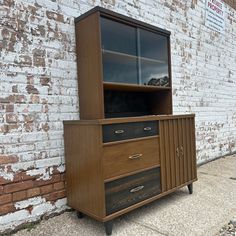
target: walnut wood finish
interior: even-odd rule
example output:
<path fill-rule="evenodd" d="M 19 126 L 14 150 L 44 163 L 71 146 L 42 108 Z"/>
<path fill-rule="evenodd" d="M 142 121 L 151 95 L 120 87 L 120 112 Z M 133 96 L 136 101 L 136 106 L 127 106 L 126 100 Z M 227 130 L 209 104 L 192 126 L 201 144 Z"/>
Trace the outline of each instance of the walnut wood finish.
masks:
<path fill-rule="evenodd" d="M 64 128 L 66 174 L 68 205 L 77 210 L 80 216 L 86 214 L 102 222 L 109 222 L 105 224 L 107 234 L 112 234 L 112 225 L 111 220 L 119 216 L 168 194 L 186 185 L 192 194 L 192 183 L 197 180 L 196 163 L 195 130 L 194 115 L 172 115 L 172 88 L 171 69 L 170 32 L 161 29 L 101 8 L 97 7 L 76 19 L 76 45 L 77 55 L 80 114 L 81 121 L 64 121 Z M 165 36 L 168 41 L 168 53 L 169 87 L 164 87 L 116 83 L 103 81 L 103 69 L 100 21 L 100 17 L 104 17 Z M 110 133 L 104 127 L 129 127 L 128 135 L 122 138 L 112 138 L 114 130 Z M 154 124 L 155 133 L 139 132 L 143 128 L 142 124 Z M 128 97 L 129 103 L 124 102 Z M 106 137 L 103 135 L 107 132 Z"/>
<path fill-rule="evenodd" d="M 76 44 L 78 75 L 79 100 L 80 110 L 80 119 L 89 119 L 104 118 L 103 91 L 103 86 L 102 59 L 100 45 L 100 33 L 99 12 L 95 12 L 87 17 L 87 18 L 80 21 L 76 24 Z"/>
<path fill-rule="evenodd" d="M 149 25 L 136 20 L 133 20 L 119 14 L 114 13 L 103 8 L 97 7 L 84 15 L 77 18 L 75 22 L 76 26 L 76 49 L 78 60 L 77 59 L 78 74 L 78 78 L 80 114 L 81 119 L 105 119 L 105 109 L 106 105 L 104 99 L 104 90 L 109 91 L 117 90 L 122 91 L 142 91 L 150 94 L 146 98 L 148 105 L 151 114 L 157 115 L 162 114 L 172 114 L 172 99 L 171 74 L 170 47 L 168 44 L 168 56 L 169 80 L 170 86 L 168 87 L 140 85 L 116 83 L 110 82 L 103 82 L 103 72 L 101 42 L 100 17 L 106 17 L 122 23 L 154 32 L 167 37 L 169 43 L 170 32 Z M 148 115 L 140 113 L 136 115 L 138 116 Z M 114 114 L 118 117 L 122 115 Z"/>
<path fill-rule="evenodd" d="M 160 121 L 160 151 L 161 161 L 162 191 L 167 191 L 173 188 L 188 182 L 196 178 L 196 158 L 194 150 L 195 136 L 193 134 L 194 118 L 179 118 L 177 119 Z"/>
<path fill-rule="evenodd" d="M 160 174 L 159 168 L 155 168 L 147 171 L 141 172 L 137 174 L 116 180 L 105 184 L 106 200 L 106 211 L 107 215 L 111 214 L 134 204 L 141 201 L 154 196 L 161 192 L 160 187 Z"/>
<path fill-rule="evenodd" d="M 143 122 L 132 122 L 116 124 L 104 125 L 103 128 L 103 141 L 104 143 L 117 141 L 131 139 L 143 137 L 153 136 L 158 134 L 159 133 L 158 128 L 158 122 L 156 121 L 147 121 Z"/>
<path fill-rule="evenodd" d="M 104 196 L 103 171 L 102 164 L 102 150 L 101 127 L 97 125 L 70 125 L 64 124 L 65 155 L 66 173 L 67 193 L 68 205 L 81 212 L 99 217 L 104 217 L 105 213 Z"/>
<path fill-rule="evenodd" d="M 105 146 L 103 150 L 103 159 L 104 175 L 104 179 L 115 177 L 115 176 L 124 174 L 150 167 L 160 164 L 159 157 L 159 138 L 154 137 L 150 139 L 130 142 L 125 143 L 116 145 L 109 146 Z"/>

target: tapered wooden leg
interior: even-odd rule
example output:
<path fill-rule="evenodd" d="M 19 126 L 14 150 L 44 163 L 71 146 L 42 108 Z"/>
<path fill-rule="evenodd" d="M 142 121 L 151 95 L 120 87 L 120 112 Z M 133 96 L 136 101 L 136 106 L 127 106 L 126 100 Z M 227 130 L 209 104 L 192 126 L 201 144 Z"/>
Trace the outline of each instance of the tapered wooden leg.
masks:
<path fill-rule="evenodd" d="M 83 219 L 84 215 L 82 212 L 78 211 L 77 212 L 77 217 L 81 219 L 82 217 Z"/>
<path fill-rule="evenodd" d="M 193 183 L 192 183 L 187 186 L 189 191 L 189 194 L 192 194 L 193 192 Z"/>
<path fill-rule="evenodd" d="M 111 220 L 109 221 L 108 221 L 104 223 L 106 234 L 107 235 L 111 235 L 112 233 L 113 221 Z"/>

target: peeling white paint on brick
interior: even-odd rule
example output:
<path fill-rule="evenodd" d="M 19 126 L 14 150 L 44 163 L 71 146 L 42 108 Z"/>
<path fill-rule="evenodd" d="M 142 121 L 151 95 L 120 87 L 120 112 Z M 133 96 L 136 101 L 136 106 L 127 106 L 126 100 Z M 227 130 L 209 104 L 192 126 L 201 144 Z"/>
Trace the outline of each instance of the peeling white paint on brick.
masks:
<path fill-rule="evenodd" d="M 17 211 L 13 213 L 10 213 L 6 215 L 2 216 L 0 216 L 0 233 L 3 232 L 8 229 L 13 229 L 17 226 L 23 224 L 21 223 L 33 222 L 40 219 L 40 217 L 45 214 L 49 215 L 53 213 L 59 213 L 67 209 L 66 202 L 67 202 L 65 198 L 57 200 L 53 205 L 49 202 L 45 202 L 45 199 L 41 198 L 43 199 L 37 198 L 36 200 L 34 197 L 34 200 L 26 202 L 22 201 L 19 205 L 22 210 Z M 34 205 L 30 213 L 28 210 L 22 209 L 30 205 Z"/>
<path fill-rule="evenodd" d="M 23 169 L 28 176 L 34 177 L 38 180 L 50 180 L 54 169 L 63 174 L 65 167 L 63 137 L 63 120 L 79 119 L 78 93 L 75 42 L 74 18 L 98 5 L 128 16 L 171 31 L 171 47 L 173 94 L 173 106 L 174 114 L 191 113 L 196 113 L 196 130 L 198 163 L 231 153 L 236 151 L 236 45 L 235 41 L 236 33 L 236 11 L 226 6 L 225 34 L 217 34 L 204 26 L 204 1 L 167 1 L 153 0 L 147 1 L 117 0 L 101 1 L 95 0 L 61 1 L 31 0 L 20 0 L 16 1 L 5 1 L 14 4 L 7 6 L 1 1 L 3 9 L 1 17 L 0 36 L 0 43 L 4 46 L 0 56 L 1 61 L 0 76 L 0 155 L 15 155 L 19 156 L 19 163 L 8 163 L 0 169 L 0 178 L 13 181 L 14 173 L 20 173 Z M 0 230 L 12 228 L 21 223 L 38 219 L 40 215 L 60 211 L 66 208 L 65 199 L 56 201 L 54 205 L 49 202 L 43 202 L 33 206 L 32 212 L 23 209 L 0 217 Z M 22 208 L 28 204 L 27 200 L 23 203 L 17 203 L 17 207 Z M 10 109 L 8 105 L 13 105 Z"/>
<path fill-rule="evenodd" d="M 7 167 L 5 167 L 3 171 L 1 169 L 0 172 L 0 177 L 3 177 L 4 179 L 12 181 L 14 178 L 14 174 L 12 173 L 7 172 Z"/>
<path fill-rule="evenodd" d="M 41 204 L 46 202 L 45 198 L 43 198 L 39 196 L 39 197 L 30 198 L 26 200 L 20 201 L 15 203 L 15 208 L 18 209 L 24 209 L 30 206 L 33 206 Z"/>

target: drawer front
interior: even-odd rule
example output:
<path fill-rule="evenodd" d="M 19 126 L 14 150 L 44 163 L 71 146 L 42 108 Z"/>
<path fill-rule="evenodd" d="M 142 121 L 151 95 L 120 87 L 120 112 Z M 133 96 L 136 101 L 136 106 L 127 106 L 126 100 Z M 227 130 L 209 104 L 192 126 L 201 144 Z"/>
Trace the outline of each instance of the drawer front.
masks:
<path fill-rule="evenodd" d="M 136 138 L 150 136 L 157 135 L 158 133 L 158 122 L 156 121 L 147 121 L 143 122 L 137 122 L 121 123 L 115 124 L 103 125 L 103 141 L 104 143 L 109 142 Z"/>
<path fill-rule="evenodd" d="M 130 176 L 106 183 L 105 182 L 106 205 L 106 214 L 108 215 L 128 207 L 134 204 L 154 196 L 161 192 L 160 183 L 160 168 L 156 168 L 149 170 Z"/>
<path fill-rule="evenodd" d="M 152 139 L 136 141 L 132 142 L 118 144 L 110 146 L 104 146 L 103 156 L 104 178 L 106 179 L 127 173 L 156 165 L 160 164 L 159 155 L 159 138 L 152 138 Z"/>

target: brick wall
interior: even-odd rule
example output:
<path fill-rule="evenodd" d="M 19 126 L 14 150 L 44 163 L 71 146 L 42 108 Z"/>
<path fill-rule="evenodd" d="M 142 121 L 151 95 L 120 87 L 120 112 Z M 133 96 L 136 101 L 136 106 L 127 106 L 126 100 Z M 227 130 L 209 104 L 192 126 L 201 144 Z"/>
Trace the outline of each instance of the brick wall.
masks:
<path fill-rule="evenodd" d="M 64 184 L 64 171 L 63 127 L 62 120 L 79 119 L 74 25 L 74 18 L 95 6 L 99 5 L 168 30 L 172 31 L 171 40 L 174 113 L 196 113 L 196 130 L 198 163 L 231 153 L 236 151 L 236 42 L 236 10 L 226 5 L 226 29 L 224 35 L 214 32 L 204 26 L 204 0 L 183 1 L 135 0 L 76 0 L 0 0 L 1 23 L 0 28 L 0 65 L 0 188 L 0 233 L 7 230 L 17 227 L 23 223 L 38 220 L 44 215 L 60 212 L 66 209 L 66 202 Z"/>

